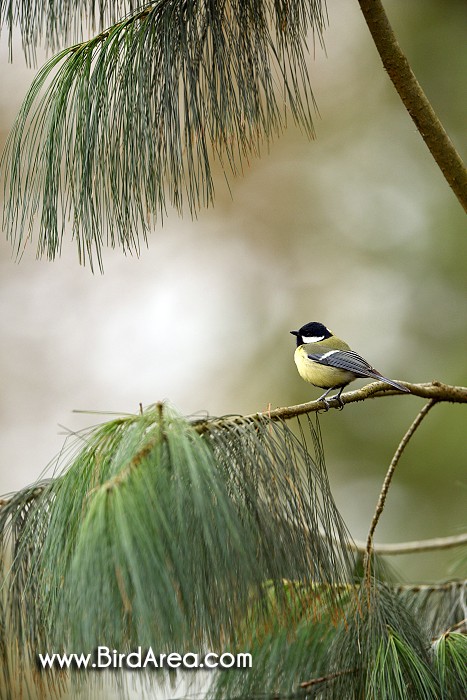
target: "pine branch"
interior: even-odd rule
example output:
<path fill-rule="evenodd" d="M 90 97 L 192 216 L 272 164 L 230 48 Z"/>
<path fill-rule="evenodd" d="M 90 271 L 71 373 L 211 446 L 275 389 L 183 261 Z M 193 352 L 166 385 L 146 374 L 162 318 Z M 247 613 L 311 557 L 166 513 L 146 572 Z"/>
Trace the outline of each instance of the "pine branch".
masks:
<path fill-rule="evenodd" d="M 429 698 L 433 700 L 439 697 L 439 682 L 432 670 L 429 652 L 429 637 L 414 610 L 404 604 L 398 595 L 386 585 L 373 580 L 369 597 L 365 581 L 363 581 L 357 596 L 350 601 L 345 623 L 341 624 L 334 639 L 326 672 L 330 674 L 346 669 L 356 669 L 351 675 L 338 675 L 332 679 L 325 697 L 334 700 L 340 698 L 375 698 L 388 700 L 392 698 Z"/>
<path fill-rule="evenodd" d="M 366 552 L 363 565 L 368 586 L 370 584 L 371 570 L 371 558 L 373 550 L 373 541 L 374 533 L 384 508 L 389 488 L 397 466 L 402 455 L 407 445 L 421 423 L 430 410 L 438 402 L 432 398 L 429 402 L 424 405 L 403 437 L 395 453 L 385 477 L 374 515 L 370 527 L 367 539 Z"/>
<path fill-rule="evenodd" d="M 467 170 L 462 160 L 424 93 L 398 43 L 383 6 L 381 0 L 358 0 L 362 12 L 383 64 L 403 103 L 448 183 L 466 212 L 467 212 Z"/>
<path fill-rule="evenodd" d="M 445 614 L 446 607 L 454 608 L 452 594 L 458 595 L 458 589 L 441 589 L 430 592 L 399 592 L 390 586 L 375 582 L 370 604 L 367 598 L 365 581 L 347 586 L 345 614 L 336 624 L 330 617 L 314 622 L 306 608 L 299 609 L 297 618 L 292 621 L 272 618 L 267 628 L 255 627 L 250 643 L 241 647 L 250 651 L 255 661 L 252 671 L 233 671 L 228 674 L 219 674 L 208 697 L 216 700 L 238 698 L 259 698 L 281 700 L 310 696 L 336 700 L 344 698 L 375 698 L 387 700 L 414 698 L 438 699 L 443 675 L 449 665 L 443 665 L 442 646 L 439 655 L 440 667 L 434 667 L 433 656 L 430 652 L 431 630 L 426 628 L 425 619 L 428 615 L 427 605 L 431 604 L 431 616 L 439 617 L 436 611 L 441 600 L 446 599 L 443 615 L 445 621 L 451 618 Z M 444 686 L 445 697 L 464 697 L 449 691 L 458 688 L 465 678 L 465 668 L 453 662 L 453 672 Z M 440 642 L 441 646 L 453 634 L 456 647 L 453 651 L 453 661 L 461 658 L 464 650 L 453 628 Z M 311 599 L 319 598 L 319 587 L 315 587 Z"/>
<path fill-rule="evenodd" d="M 320 594 L 314 605 L 314 616 L 322 606 L 332 606 L 334 616 L 339 616 L 341 592 L 339 585 L 349 579 L 355 563 L 347 547 L 348 534 L 333 500 L 326 475 L 320 438 L 310 421 L 293 430 L 285 424 L 263 420 L 215 425 L 201 436 L 190 422 L 165 405 L 157 404 L 141 414 L 116 419 L 74 437 L 77 447 L 63 473 L 43 485 L 32 486 L 3 501 L 0 510 L 0 576 L 7 615 L 3 633 L 0 623 L 0 644 L 11 644 L 17 650 L 8 669 L 13 677 L 32 661 L 38 649 L 74 648 L 91 650 L 104 638 L 116 648 L 155 644 L 160 649 L 212 647 L 233 643 L 249 614 L 261 620 L 267 612 L 269 599 L 275 594 L 275 612 L 282 620 L 315 583 Z M 323 527 L 340 540 L 338 546 L 317 536 Z M 316 457 L 310 454 L 307 441 L 318 444 Z M 286 577 L 291 581 L 286 590 L 283 581 Z"/>
<path fill-rule="evenodd" d="M 5 169 L 5 204 L 3 226 L 19 258 L 32 234 L 34 222 L 39 219 L 38 256 L 47 255 L 51 260 L 60 253 L 65 226 L 70 220 L 80 262 L 102 266 L 102 247 L 120 245 L 125 253 L 139 254 L 155 221 L 162 221 L 169 207 L 180 213 L 187 206 L 192 216 L 214 201 L 213 161 L 218 160 L 227 175 L 239 173 L 251 154 L 257 155 L 284 129 L 289 117 L 313 137 L 312 110 L 315 105 L 305 58 L 310 34 L 320 42 L 327 19 L 324 0 L 279 3 L 272 0 L 229 0 L 204 4 L 193 0 L 154 0 L 88 40 L 60 52 L 39 72 L 25 100 L 10 136 L 0 166 Z M 380 2 L 359 1 L 385 66 L 432 153 L 462 204 L 467 207 L 467 171 L 403 57 Z M 49 45 L 59 46 L 64 37 L 81 34 L 84 16 L 94 26 L 115 18 L 115 5 L 103 0 L 97 13 L 78 2 L 64 6 L 61 0 L 39 3 L 35 12 L 25 0 L 9 0 L 0 4 L 0 19 L 10 26 L 19 21 L 26 50 L 32 51 L 44 32 Z M 123 11 L 133 8 L 133 2 L 122 3 Z"/>
<path fill-rule="evenodd" d="M 416 615 L 423 620 L 433 639 L 452 630 L 463 628 L 463 621 L 467 614 L 467 580 L 453 580 L 436 583 L 422 584 L 400 584 L 393 587 L 394 592 L 406 606 L 415 611 Z"/>
<path fill-rule="evenodd" d="M 350 679 L 357 697 L 364 697 L 400 662 L 402 671 L 390 681 L 389 693 L 400 683 L 421 683 L 426 690 L 437 688 L 438 677 L 431 678 L 425 657 L 426 639 L 413 625 L 413 619 L 425 620 L 434 637 L 453 627 L 463 619 L 465 582 L 423 586 L 381 588 L 378 582 L 355 581 L 355 562 L 350 552 L 349 536 L 334 503 L 326 474 L 319 424 L 311 415 L 322 404 L 312 401 L 304 418 L 304 406 L 287 408 L 288 413 L 258 414 L 197 422 L 186 420 L 161 403 L 74 436 L 64 455 L 71 455 L 62 475 L 23 490 L 0 504 L 4 625 L 0 625 L 0 649 L 12 647 L 16 650 L 2 674 L 6 684 L 32 662 L 38 648 L 92 649 L 104 636 L 116 648 L 156 643 L 161 650 L 178 645 L 216 646 L 251 641 L 263 663 L 260 675 L 247 679 L 234 675 L 225 681 L 226 698 L 235 696 L 228 688 L 247 688 L 250 697 L 262 673 L 272 694 L 276 680 L 289 690 L 304 678 L 318 678 L 342 696 L 341 669 L 357 669 Z M 437 394 L 429 400 L 467 402 L 467 388 L 435 384 L 407 385 L 421 394 Z M 378 383 L 343 397 L 359 400 L 390 394 Z M 457 661 L 460 651 L 457 638 L 451 646 L 454 688 L 460 683 Z M 413 425 L 392 460 L 396 464 L 414 431 Z M 271 647 L 282 661 L 271 669 Z M 369 638 L 362 658 L 357 640 Z M 285 421 L 295 414 L 295 425 Z"/>
<path fill-rule="evenodd" d="M 377 555 L 391 556 L 408 554 L 449 549 L 467 545 L 467 532 L 462 534 L 407 542 L 376 544 L 372 542 L 372 552 Z M 367 543 L 362 541 L 355 540 L 349 544 L 350 548 L 357 552 L 364 553 L 367 551 Z"/>
<path fill-rule="evenodd" d="M 319 677 L 311 679 L 312 680 L 302 682 L 299 684 L 300 688 L 306 689 L 319 684 L 326 683 L 332 680 L 341 676 L 355 673 L 357 671 L 354 669 L 347 670 L 342 670 Z"/>
<path fill-rule="evenodd" d="M 90 1 L 86 0 L 37 0 L 33 3 L 28 0 L 0 0 L 0 27 L 6 27 L 8 34 L 10 60 L 12 60 L 14 28 L 18 28 L 21 35 L 22 46 L 28 64 L 35 64 L 37 46 L 42 43 L 47 48 L 55 52 L 70 43 L 81 40 L 85 32 L 90 33 L 116 23 L 118 19 L 132 11 L 140 3 L 133 0 L 120 0 L 116 3 L 109 0 Z"/>
<path fill-rule="evenodd" d="M 450 592 L 453 591 L 456 593 L 467 590 L 467 580 L 456 580 L 452 581 L 438 583 L 418 584 L 400 584 L 393 587 L 393 590 L 397 593 L 422 593 L 426 594 Z"/>
<path fill-rule="evenodd" d="M 340 398 L 344 405 L 369 399 L 393 396 L 406 397 L 415 396 L 440 402 L 459 403 L 467 403 L 467 387 L 447 385 L 435 380 L 429 383 L 414 384 L 398 380 L 398 382 L 409 389 L 411 393 L 403 393 L 382 382 L 371 382 L 360 389 L 342 394 Z M 331 408 L 340 409 L 339 401 L 331 399 L 325 401 L 313 401 L 297 405 L 273 409 L 266 412 L 260 412 L 236 418 L 232 417 L 219 419 L 219 421 L 254 420 L 265 417 L 273 421 L 280 420 L 289 420 L 299 416 L 326 410 L 327 406 Z M 195 421 L 195 427 L 199 432 L 203 432 L 209 424 L 203 420 Z M 212 419 L 208 422 L 212 426 Z"/>
<path fill-rule="evenodd" d="M 206 3 L 195 0 L 155 0 L 96 36 L 59 53 L 47 63 L 35 78 L 9 137 L 0 165 L 5 171 L 5 205 L 3 225 L 19 257 L 35 220 L 39 219 L 38 255 L 58 256 L 65 226 L 70 219 L 81 263 L 97 261 L 102 269 L 102 245 L 120 245 L 125 252 L 138 254 L 152 225 L 172 208 L 181 213 L 186 207 L 193 217 L 201 207 L 209 206 L 214 200 L 213 163 L 217 160 L 227 174 L 237 174 L 251 155 L 258 155 L 285 127 L 290 118 L 311 138 L 314 133 L 312 118 L 314 103 L 306 62 L 310 30 L 320 42 L 327 19 L 322 0 L 279 3 L 272 0 L 230 0 Z"/>

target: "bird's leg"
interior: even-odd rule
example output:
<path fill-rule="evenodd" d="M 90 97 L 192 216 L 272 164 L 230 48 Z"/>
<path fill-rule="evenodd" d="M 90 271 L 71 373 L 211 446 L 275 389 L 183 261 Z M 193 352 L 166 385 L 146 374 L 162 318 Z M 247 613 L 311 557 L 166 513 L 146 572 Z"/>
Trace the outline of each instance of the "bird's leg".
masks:
<path fill-rule="evenodd" d="M 324 400 L 325 398 L 329 393 L 331 391 L 335 388 L 333 387 L 331 387 L 327 389 L 317 400 L 318 401 Z"/>
<path fill-rule="evenodd" d="M 341 386 L 338 393 L 333 397 L 331 397 L 335 399 L 338 401 L 339 405 L 339 410 L 342 410 L 344 407 L 344 403 L 341 397 L 342 391 L 343 393 L 344 386 Z"/>
<path fill-rule="evenodd" d="M 340 386 L 338 393 L 334 396 L 327 400 L 326 398 L 329 392 L 337 388 L 338 387 L 331 387 L 319 397 L 318 401 L 324 401 L 325 405 L 325 411 L 328 411 L 330 407 L 330 401 L 337 399 L 339 406 L 339 410 L 342 410 L 344 406 L 344 402 L 341 398 L 342 391 L 343 393 L 344 386 Z"/>
<path fill-rule="evenodd" d="M 334 387 L 330 387 L 316 400 L 319 401 L 324 401 L 325 407 L 325 411 L 328 411 L 330 406 L 329 405 L 328 401 L 326 400 L 326 396 L 328 395 L 330 391 L 332 391 Z"/>

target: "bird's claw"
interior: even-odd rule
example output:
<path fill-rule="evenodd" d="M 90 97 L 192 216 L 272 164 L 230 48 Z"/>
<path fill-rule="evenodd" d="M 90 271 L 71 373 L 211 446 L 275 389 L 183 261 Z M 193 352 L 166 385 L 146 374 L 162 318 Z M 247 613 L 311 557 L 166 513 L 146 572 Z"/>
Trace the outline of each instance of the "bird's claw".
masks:
<path fill-rule="evenodd" d="M 322 410 L 326 412 L 332 407 L 332 403 L 334 400 L 338 402 L 337 410 L 343 410 L 345 404 L 342 399 L 340 393 L 329 398 L 321 397 L 320 401 L 322 401 L 324 405 L 324 409 L 319 409 L 318 412 Z"/>

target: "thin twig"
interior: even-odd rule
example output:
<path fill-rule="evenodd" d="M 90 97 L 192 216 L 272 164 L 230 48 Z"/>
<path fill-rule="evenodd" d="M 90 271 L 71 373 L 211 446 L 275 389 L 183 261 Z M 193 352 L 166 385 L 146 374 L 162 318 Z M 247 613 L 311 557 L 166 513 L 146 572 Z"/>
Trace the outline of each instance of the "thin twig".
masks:
<path fill-rule="evenodd" d="M 457 632 L 457 631 L 461 632 L 465 634 L 467 630 L 467 618 L 463 618 L 465 619 L 461 620 L 455 624 L 450 627 L 445 631 L 444 636 L 447 636 L 453 632 Z"/>
<path fill-rule="evenodd" d="M 364 562 L 364 570 L 366 579 L 369 584 L 371 573 L 371 557 L 373 550 L 373 536 L 383 510 L 390 485 L 397 465 L 408 443 L 420 424 L 433 406 L 438 402 L 434 398 L 424 405 L 403 437 L 392 459 L 382 486 L 375 512 L 372 520 L 367 539 L 366 552 Z"/>
<path fill-rule="evenodd" d="M 400 48 L 383 6 L 381 0 L 358 0 L 362 12 L 382 62 L 401 99 L 432 155 L 462 206 L 467 212 L 467 171 L 460 156 L 438 118 L 411 69 L 406 57 Z"/>
<path fill-rule="evenodd" d="M 300 688 L 306 688 L 332 680 L 343 675 L 347 675 L 351 674 L 356 673 L 357 669 L 351 669 L 347 670 L 343 670 L 328 674 L 320 677 L 314 678 L 308 681 L 302 682 L 299 685 Z"/>
<path fill-rule="evenodd" d="M 373 550 L 375 554 L 390 556 L 431 551 L 448 549 L 453 548 L 467 544 L 467 533 L 463 533 L 458 535 L 434 538 L 423 540 L 398 543 L 393 543 L 373 545 Z M 364 543 L 354 543 L 359 545 L 358 550 L 367 548 Z"/>
<path fill-rule="evenodd" d="M 373 544 L 372 549 L 374 554 L 379 555 L 392 556 L 447 549 L 453 548 L 467 544 L 467 533 L 462 533 L 457 535 L 433 538 L 422 540 L 395 543 Z M 346 547 L 350 550 L 364 554 L 367 550 L 367 542 L 359 540 L 354 540 L 346 543 Z M 332 537 L 334 544 L 341 545 L 340 539 Z M 324 531 L 321 533 L 324 537 L 328 537 Z"/>

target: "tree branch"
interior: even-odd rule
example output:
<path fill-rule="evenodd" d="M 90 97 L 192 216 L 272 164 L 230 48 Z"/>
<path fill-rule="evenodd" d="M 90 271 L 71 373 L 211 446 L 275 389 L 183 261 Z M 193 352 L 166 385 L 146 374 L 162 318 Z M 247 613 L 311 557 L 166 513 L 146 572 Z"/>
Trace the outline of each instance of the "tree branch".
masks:
<path fill-rule="evenodd" d="M 112 33 L 113 33 L 124 26 L 129 27 L 133 24 L 146 20 L 149 14 L 155 10 L 155 4 L 154 2 L 147 6 L 143 7 L 141 10 L 133 13 L 128 16 L 122 21 L 114 23 L 111 27 L 104 30 L 90 39 L 88 40 L 82 41 L 71 47 L 67 50 L 71 53 L 78 51 L 87 46 L 97 44 L 106 41 Z"/>
<path fill-rule="evenodd" d="M 397 380 L 401 384 L 410 390 L 410 394 L 401 392 L 382 382 L 374 382 L 354 391 L 340 395 L 341 401 L 345 404 L 362 401 L 372 398 L 377 398 L 394 395 L 407 397 L 411 394 L 423 398 L 435 400 L 438 402 L 467 403 L 467 387 L 447 385 L 435 380 L 429 383 L 414 384 Z M 254 421 L 263 418 L 267 418 L 271 420 L 288 420 L 304 414 L 326 410 L 327 405 L 331 408 L 340 408 L 340 402 L 332 398 L 326 400 L 316 401 L 285 407 L 278 408 L 264 412 L 259 412 L 245 416 L 232 416 L 215 419 L 205 419 L 193 421 L 194 428 L 201 433 L 228 420 L 242 422 L 246 420 Z"/>
<path fill-rule="evenodd" d="M 381 0 L 358 0 L 362 12 L 382 62 L 402 101 L 436 162 L 465 211 L 467 212 L 467 171 L 460 156 L 438 118 L 411 69 L 409 64 L 397 41 L 383 6 Z"/>
<path fill-rule="evenodd" d="M 357 669 L 346 669 L 339 671 L 335 672 L 300 683 L 299 687 L 303 689 L 308 688 L 312 686 L 327 682 L 343 675 L 346 675 L 356 673 Z"/>
<path fill-rule="evenodd" d="M 403 584 L 392 586 L 393 592 L 400 593 L 408 592 L 415 593 L 419 593 L 424 592 L 429 593 L 446 592 L 452 590 L 457 591 L 457 590 L 461 591 L 466 589 L 467 585 L 467 580 L 461 580 L 456 580 L 438 583 L 418 584 Z"/>
<path fill-rule="evenodd" d="M 372 552 L 377 555 L 390 556 L 448 549 L 453 548 L 467 544 L 467 533 L 462 533 L 458 535 L 434 538 L 423 540 L 396 543 L 378 544 L 372 544 Z M 349 548 L 354 551 L 361 553 L 367 552 L 367 543 L 357 540 L 349 543 Z"/>
<path fill-rule="evenodd" d="M 367 539 L 366 553 L 364 560 L 364 570 L 366 579 L 369 583 L 371 572 L 371 557 L 373 550 L 373 536 L 381 515 L 383 511 L 388 491 L 397 465 L 409 441 L 425 417 L 437 401 L 432 399 L 424 405 L 403 437 L 394 455 L 386 475 L 369 531 Z"/>
<path fill-rule="evenodd" d="M 457 535 L 405 542 L 373 544 L 372 548 L 373 554 L 384 556 L 391 556 L 449 549 L 465 545 L 467 545 L 467 533 L 462 533 Z M 346 545 L 349 550 L 362 554 L 365 554 L 367 550 L 367 542 L 362 540 L 351 540 Z M 340 539 L 332 537 L 332 541 L 338 546 L 341 545 Z M 329 538 L 328 534 L 321 529 L 320 533 L 323 538 Z"/>

